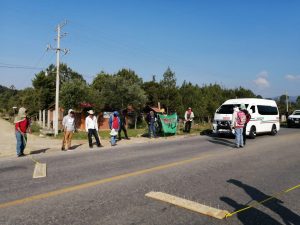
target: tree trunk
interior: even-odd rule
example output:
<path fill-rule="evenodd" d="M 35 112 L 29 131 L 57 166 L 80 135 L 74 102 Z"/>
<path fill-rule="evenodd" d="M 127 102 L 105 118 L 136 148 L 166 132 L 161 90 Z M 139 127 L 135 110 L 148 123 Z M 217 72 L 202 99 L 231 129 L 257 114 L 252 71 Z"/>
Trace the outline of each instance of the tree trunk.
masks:
<path fill-rule="evenodd" d="M 136 131 L 137 127 L 137 114 L 135 112 L 135 128 L 134 128 Z"/>

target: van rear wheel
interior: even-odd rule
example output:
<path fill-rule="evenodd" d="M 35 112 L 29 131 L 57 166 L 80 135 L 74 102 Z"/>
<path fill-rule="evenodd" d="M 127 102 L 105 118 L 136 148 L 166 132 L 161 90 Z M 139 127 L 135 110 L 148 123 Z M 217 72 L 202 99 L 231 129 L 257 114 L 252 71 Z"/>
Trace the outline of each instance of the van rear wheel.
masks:
<path fill-rule="evenodd" d="M 255 126 L 252 126 L 250 129 L 249 136 L 251 139 L 255 139 L 256 135 L 256 130 Z"/>
<path fill-rule="evenodd" d="M 274 136 L 277 134 L 277 128 L 275 124 L 273 124 L 271 132 L 271 135 Z"/>

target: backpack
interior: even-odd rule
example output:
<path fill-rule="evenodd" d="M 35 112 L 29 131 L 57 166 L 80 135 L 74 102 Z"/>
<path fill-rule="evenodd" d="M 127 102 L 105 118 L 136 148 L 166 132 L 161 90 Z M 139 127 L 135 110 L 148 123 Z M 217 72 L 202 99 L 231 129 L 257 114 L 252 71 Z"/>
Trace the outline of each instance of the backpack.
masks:
<path fill-rule="evenodd" d="M 240 111 L 237 113 L 237 125 L 240 126 L 244 126 L 246 122 L 246 116 L 244 112 Z"/>

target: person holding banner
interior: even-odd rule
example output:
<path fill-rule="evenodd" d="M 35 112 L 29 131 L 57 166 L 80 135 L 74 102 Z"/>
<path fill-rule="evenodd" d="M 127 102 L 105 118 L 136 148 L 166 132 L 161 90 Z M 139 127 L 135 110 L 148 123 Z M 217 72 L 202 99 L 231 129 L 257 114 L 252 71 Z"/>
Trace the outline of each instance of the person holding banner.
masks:
<path fill-rule="evenodd" d="M 190 133 L 190 131 L 192 123 L 194 116 L 194 114 L 191 107 L 189 107 L 185 113 L 184 118 L 185 116 L 185 127 L 184 131 L 188 133 Z"/>

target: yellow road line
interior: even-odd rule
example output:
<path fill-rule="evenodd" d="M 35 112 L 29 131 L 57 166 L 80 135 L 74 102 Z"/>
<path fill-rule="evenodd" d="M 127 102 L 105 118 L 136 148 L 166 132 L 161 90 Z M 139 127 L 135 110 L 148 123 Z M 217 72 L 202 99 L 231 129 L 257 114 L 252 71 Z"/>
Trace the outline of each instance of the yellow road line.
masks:
<path fill-rule="evenodd" d="M 20 199 L 8 202 L 2 203 L 0 205 L 0 209 L 9 207 L 23 204 L 37 200 L 39 200 L 49 198 L 55 196 L 61 195 L 67 193 L 76 191 L 96 186 L 97 185 L 103 184 L 136 176 L 145 174 L 170 168 L 177 166 L 186 164 L 199 160 L 206 158 L 212 155 L 213 154 L 208 154 L 204 155 L 204 154 L 197 157 L 195 157 L 188 159 L 179 161 L 154 167 L 133 172 L 115 176 L 85 183 L 73 186 L 62 188 L 57 190 L 44 193 L 27 197 Z"/>

